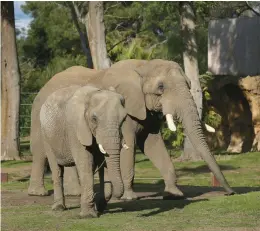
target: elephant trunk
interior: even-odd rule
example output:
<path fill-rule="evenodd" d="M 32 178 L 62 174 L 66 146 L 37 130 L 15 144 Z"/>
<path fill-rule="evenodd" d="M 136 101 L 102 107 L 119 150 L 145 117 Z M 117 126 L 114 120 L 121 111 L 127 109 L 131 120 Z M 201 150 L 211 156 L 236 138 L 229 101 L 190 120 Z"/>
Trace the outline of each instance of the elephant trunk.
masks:
<path fill-rule="evenodd" d="M 121 140 L 119 132 L 120 131 L 119 126 L 116 126 L 111 128 L 105 129 L 101 129 L 99 133 L 98 131 L 97 138 L 97 143 L 98 141 L 100 151 L 105 155 L 106 162 L 108 170 L 108 176 L 110 181 L 111 181 L 113 188 L 113 196 L 120 199 L 123 194 L 124 190 L 120 167 L 120 156 L 121 144 Z"/>
<path fill-rule="evenodd" d="M 119 153 L 117 154 L 111 154 L 107 157 L 106 158 L 106 162 L 108 170 L 108 176 L 112 184 L 113 188 L 113 196 L 119 199 L 120 198 L 121 198 L 124 192 L 124 188 L 122 179 L 121 175 L 120 164 L 120 157 Z"/>
<path fill-rule="evenodd" d="M 177 116 L 184 126 L 185 132 L 193 146 L 196 150 L 201 156 L 207 164 L 212 172 L 227 192 L 228 194 L 232 194 L 235 192 L 231 188 L 227 182 L 216 161 L 214 157 L 211 153 L 207 144 L 205 137 L 203 133 L 201 122 L 199 118 L 197 109 L 194 101 L 188 89 L 187 90 L 183 97 L 181 93 L 179 96 L 174 95 L 176 104 L 169 106 L 169 100 L 162 101 L 163 111 L 165 115 L 169 114 L 176 115 L 177 113 Z M 179 100 L 175 99 L 179 97 Z"/>
<path fill-rule="evenodd" d="M 121 148 L 121 145 L 120 130 L 119 126 L 114 126 L 116 127 L 105 129 L 101 129 L 97 132 L 97 136 L 96 138 L 99 145 L 99 148 L 102 153 L 106 153 L 111 154 L 119 153 Z"/>

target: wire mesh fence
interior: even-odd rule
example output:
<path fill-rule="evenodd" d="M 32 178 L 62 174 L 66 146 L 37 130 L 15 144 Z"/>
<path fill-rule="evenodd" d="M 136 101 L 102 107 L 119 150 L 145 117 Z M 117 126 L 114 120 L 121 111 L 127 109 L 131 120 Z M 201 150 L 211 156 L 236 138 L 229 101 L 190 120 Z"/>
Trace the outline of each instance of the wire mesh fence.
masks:
<path fill-rule="evenodd" d="M 30 156 L 31 154 L 29 150 L 30 150 L 30 144 L 29 140 L 31 124 L 31 110 L 34 98 L 36 97 L 37 93 L 38 92 L 21 92 L 20 112 L 19 119 L 19 123 L 20 143 L 20 147 L 21 155 L 24 156 Z"/>
<path fill-rule="evenodd" d="M 37 94 L 37 92 L 21 92 L 21 96 L 20 111 L 20 133 L 20 137 L 24 137 L 29 136 L 30 132 L 31 122 L 31 110 L 32 104 L 34 99 Z"/>

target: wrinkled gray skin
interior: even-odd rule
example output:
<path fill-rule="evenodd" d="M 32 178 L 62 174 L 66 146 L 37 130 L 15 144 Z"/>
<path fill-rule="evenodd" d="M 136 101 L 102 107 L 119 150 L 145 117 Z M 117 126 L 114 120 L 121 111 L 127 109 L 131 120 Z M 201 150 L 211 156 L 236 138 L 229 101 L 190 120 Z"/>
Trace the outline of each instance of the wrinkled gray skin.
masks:
<path fill-rule="evenodd" d="M 164 179 L 166 196 L 170 195 L 179 197 L 183 195 L 176 185 L 176 178 L 175 171 L 159 130 L 161 120 L 157 117 L 157 112 L 161 112 L 165 115 L 168 113 L 179 119 L 183 124 L 186 133 L 193 145 L 206 162 L 213 173 L 228 193 L 232 194 L 233 192 L 222 173 L 207 145 L 194 101 L 189 89 L 190 83 L 187 77 L 178 64 L 174 62 L 156 59 L 151 61 L 137 60 L 126 60 L 118 62 L 108 69 L 100 71 L 90 71 L 89 69 L 81 67 L 71 67 L 64 72 L 58 74 L 46 84 L 37 96 L 38 97 L 34 102 L 32 116 L 32 134 L 36 134 L 39 127 L 37 113 L 47 95 L 51 93 L 53 89 L 65 84 L 72 84 L 78 82 L 86 82 L 91 83 L 100 88 L 107 88 L 112 85 L 116 90 L 120 94 L 125 98 L 125 105 L 128 115 L 122 127 L 125 141 L 129 149 L 121 149 L 120 159 L 121 171 L 124 184 L 124 199 L 135 199 L 136 196 L 132 188 L 134 176 L 134 154 L 135 140 L 139 146 L 159 170 Z M 34 135 L 31 141 L 31 149 L 34 157 L 30 184 L 29 193 L 36 195 L 44 193 L 43 178 L 43 166 L 45 162 L 44 156 L 37 153 L 36 145 L 40 143 L 38 135 Z M 72 188 L 77 188 L 75 184 Z M 74 178 L 73 182 L 77 182 Z"/>
<path fill-rule="evenodd" d="M 60 89 L 51 94 L 47 99 L 41 108 L 40 115 L 40 120 L 42 132 L 42 140 L 44 144 L 44 149 L 48 159 L 51 168 L 54 187 L 54 203 L 52 207 L 53 210 L 64 210 L 65 206 L 63 186 L 63 180 L 64 166 L 76 166 L 80 181 L 81 187 L 81 208 L 80 217 L 97 217 L 98 214 L 95 208 L 94 197 L 94 171 L 97 165 L 102 165 L 101 161 L 103 153 L 99 152 L 97 144 L 102 146 L 106 153 L 105 157 L 109 178 L 112 182 L 114 196 L 120 198 L 123 194 L 123 184 L 120 171 L 120 161 L 121 137 L 120 132 L 121 126 L 127 114 L 123 106 L 124 100 L 122 96 L 115 92 L 98 89 L 94 87 L 88 86 L 73 86 Z M 102 211 L 106 205 L 104 190 L 104 179 L 101 185 L 102 200 L 98 203 L 97 208 Z"/>

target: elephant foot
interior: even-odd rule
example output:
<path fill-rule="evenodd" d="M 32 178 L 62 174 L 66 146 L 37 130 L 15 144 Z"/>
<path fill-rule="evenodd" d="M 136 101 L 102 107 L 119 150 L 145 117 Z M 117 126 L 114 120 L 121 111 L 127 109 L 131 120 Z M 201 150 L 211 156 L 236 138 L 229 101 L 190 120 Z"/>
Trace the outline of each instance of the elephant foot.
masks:
<path fill-rule="evenodd" d="M 31 196 L 47 196 L 49 195 L 48 191 L 43 187 L 45 186 L 36 186 L 30 185 L 28 189 L 28 195 Z"/>
<path fill-rule="evenodd" d="M 55 203 L 54 205 L 53 203 L 52 210 L 55 211 L 64 211 L 66 208 L 64 204 L 59 203 Z"/>
<path fill-rule="evenodd" d="M 137 200 L 138 198 L 136 194 L 133 190 L 125 190 L 123 196 L 122 195 L 121 200 Z"/>
<path fill-rule="evenodd" d="M 163 195 L 163 200 L 178 200 L 183 199 L 185 198 L 183 193 L 180 191 L 181 190 L 176 187 L 178 186 L 174 186 L 170 188 L 168 188 L 166 187 L 164 192 Z"/>
<path fill-rule="evenodd" d="M 90 209 L 86 211 L 81 211 L 80 214 L 80 218 L 84 219 L 93 218 L 97 218 L 99 217 L 99 213 L 93 208 L 93 209 L 90 210 Z"/>

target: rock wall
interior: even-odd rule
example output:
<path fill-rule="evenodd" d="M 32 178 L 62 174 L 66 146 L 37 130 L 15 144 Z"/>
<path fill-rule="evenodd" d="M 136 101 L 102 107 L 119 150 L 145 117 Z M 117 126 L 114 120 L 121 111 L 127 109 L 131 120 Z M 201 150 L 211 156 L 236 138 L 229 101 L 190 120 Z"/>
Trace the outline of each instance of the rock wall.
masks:
<path fill-rule="evenodd" d="M 255 137 L 253 143 L 253 148 L 256 148 L 256 150 L 260 151 L 260 76 L 256 76 L 252 77 L 248 77 L 244 78 L 239 81 L 239 86 L 244 94 L 246 98 L 248 101 L 252 115 L 252 122 L 253 124 Z"/>
<path fill-rule="evenodd" d="M 222 117 L 222 122 L 219 128 L 216 129 L 217 132 L 213 135 L 208 135 L 208 140 L 212 148 L 225 148 L 229 152 L 236 152 L 234 153 L 246 152 L 252 150 L 256 150 L 260 151 L 260 76 L 242 78 L 238 78 L 233 76 L 228 76 L 224 77 L 216 77 L 209 89 L 212 97 L 211 104 Z"/>

